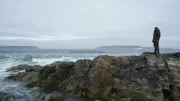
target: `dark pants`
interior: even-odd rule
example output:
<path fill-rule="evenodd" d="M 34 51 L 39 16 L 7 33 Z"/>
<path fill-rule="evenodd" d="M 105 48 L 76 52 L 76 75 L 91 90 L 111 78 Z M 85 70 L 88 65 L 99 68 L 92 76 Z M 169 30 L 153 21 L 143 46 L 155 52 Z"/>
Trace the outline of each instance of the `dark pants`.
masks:
<path fill-rule="evenodd" d="M 159 53 L 159 42 L 154 42 L 154 49 L 155 47 L 154 53 L 160 54 Z"/>

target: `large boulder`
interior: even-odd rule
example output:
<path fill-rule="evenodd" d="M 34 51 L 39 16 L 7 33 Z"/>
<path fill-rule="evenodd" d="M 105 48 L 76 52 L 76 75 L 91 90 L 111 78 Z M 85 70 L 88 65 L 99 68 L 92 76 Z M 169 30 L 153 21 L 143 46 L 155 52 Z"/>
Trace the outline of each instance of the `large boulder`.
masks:
<path fill-rule="evenodd" d="M 91 65 L 92 67 L 89 72 L 90 79 L 90 83 L 89 92 L 88 96 L 93 99 L 99 99 L 108 100 L 115 99 L 117 100 L 123 98 L 129 98 L 133 101 L 164 101 L 164 99 L 166 99 L 170 101 L 176 101 L 180 100 L 178 99 L 180 95 L 179 90 L 180 92 L 179 86 L 175 85 L 174 81 L 180 80 L 180 71 L 180 66 L 179 64 L 180 58 L 177 54 L 167 54 L 159 55 L 149 54 L 147 53 L 140 56 L 133 56 L 119 57 L 101 56 L 93 60 Z"/>
<path fill-rule="evenodd" d="M 56 69 L 55 76 L 59 79 L 59 83 L 60 83 L 67 78 L 72 68 L 73 68 L 74 62 L 60 62 L 60 63 L 56 65 Z"/>
<path fill-rule="evenodd" d="M 39 77 L 39 86 L 43 88 L 44 88 L 45 83 L 46 85 L 47 79 L 51 74 L 55 72 L 55 65 L 53 64 L 50 65 L 47 65 L 42 68 L 39 72 L 38 79 Z"/>
<path fill-rule="evenodd" d="M 89 85 L 88 72 L 90 70 L 91 64 L 91 60 L 78 60 L 74 65 L 74 66 L 71 70 L 69 74 L 69 77 L 65 79 L 62 83 L 59 84 L 59 89 L 63 89 L 73 94 L 81 95 L 85 95 L 86 89 L 88 86 Z"/>
<path fill-rule="evenodd" d="M 72 69 L 71 76 L 66 79 L 61 83 L 60 82 L 59 88 L 65 89 L 72 93 L 78 94 L 85 95 L 93 99 L 98 99 L 108 101 L 114 100 L 117 101 L 121 101 L 125 100 L 130 101 L 164 101 L 164 99 L 171 101 L 178 101 L 179 95 L 179 86 L 173 82 L 180 80 L 180 76 L 179 72 L 180 68 L 179 62 L 180 58 L 177 53 L 173 54 L 169 54 L 155 55 L 151 53 L 145 53 L 139 56 L 126 56 L 122 57 L 104 56 L 100 56 L 96 58 L 92 61 L 82 60 L 77 61 Z"/>
<path fill-rule="evenodd" d="M 69 74 L 69 73 L 72 68 L 74 64 L 73 62 L 56 62 L 50 65 L 45 66 L 39 73 L 39 83 L 40 87 L 41 87 L 46 91 L 50 92 L 56 90 L 57 90 L 58 86 L 59 83 L 63 82 L 63 80 L 67 78 Z"/>

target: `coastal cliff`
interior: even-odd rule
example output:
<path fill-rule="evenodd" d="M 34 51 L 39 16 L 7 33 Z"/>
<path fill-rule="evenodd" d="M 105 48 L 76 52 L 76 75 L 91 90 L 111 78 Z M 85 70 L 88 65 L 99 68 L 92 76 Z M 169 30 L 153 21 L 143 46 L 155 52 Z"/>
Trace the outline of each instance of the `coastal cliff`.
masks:
<path fill-rule="evenodd" d="M 92 100 L 111 101 L 180 101 L 180 53 L 176 53 L 156 55 L 151 53 L 146 52 L 139 56 L 124 56 L 120 57 L 108 56 L 100 56 L 92 60 L 79 60 L 75 62 L 55 62 L 49 65 L 43 66 L 37 66 L 21 65 L 7 69 L 9 70 L 6 71 L 11 72 L 15 71 L 26 70 L 24 72 L 20 72 L 16 74 L 12 74 L 5 79 L 9 79 L 21 82 L 26 82 L 28 87 L 40 87 L 45 93 L 50 94 L 48 98 L 41 94 L 36 97 L 42 97 L 42 99 L 50 101 L 65 101 L 62 95 L 58 94 L 58 92 L 67 92 L 74 95 L 87 97 Z"/>

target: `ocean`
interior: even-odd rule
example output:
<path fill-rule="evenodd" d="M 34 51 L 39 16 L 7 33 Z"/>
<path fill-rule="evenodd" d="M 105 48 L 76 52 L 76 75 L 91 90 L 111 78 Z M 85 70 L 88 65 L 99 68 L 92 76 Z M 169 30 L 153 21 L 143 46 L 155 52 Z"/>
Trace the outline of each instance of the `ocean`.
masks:
<path fill-rule="evenodd" d="M 37 95 L 37 93 L 39 89 L 37 88 L 30 89 L 25 87 L 25 84 L 24 84 L 17 82 L 4 80 L 4 78 L 8 76 L 10 74 L 5 70 L 10 67 L 15 66 L 22 64 L 37 65 L 44 65 L 52 63 L 56 61 L 72 61 L 74 62 L 79 59 L 91 59 L 91 60 L 100 55 L 122 56 L 136 55 L 140 55 L 141 54 L 145 51 L 152 51 L 152 49 L 149 50 L 140 48 L 126 49 L 118 49 L 120 50 L 114 49 L 68 49 L 1 49 L 0 47 L 0 92 L 3 92 L 8 93 L 13 95 L 18 96 L 18 99 L 14 101 L 33 101 L 38 100 L 33 96 Z M 174 50 L 165 50 L 164 53 L 167 52 L 177 52 Z M 76 99 L 72 96 L 69 96 L 70 101 L 74 101 L 71 99 Z"/>

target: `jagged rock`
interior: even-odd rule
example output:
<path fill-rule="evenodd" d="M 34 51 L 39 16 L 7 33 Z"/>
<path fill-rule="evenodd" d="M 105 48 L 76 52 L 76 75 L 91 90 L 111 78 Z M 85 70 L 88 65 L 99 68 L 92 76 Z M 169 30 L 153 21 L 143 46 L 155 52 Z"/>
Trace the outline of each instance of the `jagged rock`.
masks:
<path fill-rule="evenodd" d="M 23 65 L 14 66 L 12 67 L 7 69 L 7 72 L 17 72 L 23 70 L 27 71 L 28 72 L 34 71 L 38 71 L 43 67 L 38 65 L 30 66 L 25 64 Z"/>
<path fill-rule="evenodd" d="M 59 92 L 55 92 L 48 94 L 47 94 L 43 92 L 42 92 L 36 96 L 38 97 L 36 98 L 39 98 L 43 101 L 65 101 L 65 99 Z"/>
<path fill-rule="evenodd" d="M 180 99 L 180 66 L 180 53 L 166 54 L 156 54 L 146 52 L 139 56 L 125 56 L 121 57 L 107 56 L 100 56 L 91 61 L 92 60 L 79 60 L 75 63 L 69 62 L 56 62 L 52 64 L 44 66 L 38 73 L 33 71 L 29 72 L 24 72 L 8 77 L 14 80 L 25 81 L 25 80 L 35 78 L 31 75 L 38 75 L 38 82 L 39 86 L 45 90 L 50 92 L 64 90 L 77 95 L 86 96 L 94 100 L 111 101 L 179 101 Z"/>
<path fill-rule="evenodd" d="M 46 97 L 47 101 L 65 101 L 65 99 L 61 94 L 57 93 L 51 93 L 53 94 L 48 94 Z"/>
<path fill-rule="evenodd" d="M 46 80 L 44 80 L 41 86 L 42 87 L 44 91 L 51 92 L 57 90 L 58 84 L 58 78 L 55 77 L 54 73 L 53 73 L 51 74 L 50 74 Z"/>
<path fill-rule="evenodd" d="M 7 79 L 16 81 L 20 81 L 25 82 L 27 83 L 27 87 L 31 87 L 30 88 L 38 86 L 39 79 L 38 78 L 38 72 L 20 72 L 16 74 L 12 74 L 9 76 L 5 78 Z"/>
<path fill-rule="evenodd" d="M 65 79 L 68 77 L 69 73 L 73 67 L 74 63 L 75 62 L 62 62 L 56 65 L 56 69 L 55 76 L 59 79 L 59 83 L 60 83 Z"/>
<path fill-rule="evenodd" d="M 48 77 L 53 73 L 55 72 L 55 66 L 53 65 L 46 65 L 45 67 L 40 70 L 38 75 L 39 81 L 39 86 L 43 88 L 44 89 L 45 89 L 47 82 Z"/>
<path fill-rule="evenodd" d="M 64 89 L 69 92 L 75 94 L 81 95 L 85 95 L 86 89 L 87 88 L 89 83 L 88 76 L 88 72 L 90 69 L 91 60 L 78 60 L 74 65 L 73 69 L 71 70 L 69 74 L 70 76 L 70 77 L 66 79 L 59 85 L 59 89 Z"/>
<path fill-rule="evenodd" d="M 91 79 L 90 84 L 90 89 L 89 87 L 90 92 L 89 96 L 93 99 L 102 99 L 106 100 L 117 99 L 116 97 L 126 97 L 130 98 L 134 101 L 134 100 L 141 101 L 150 101 L 148 100 L 157 101 L 163 101 L 164 97 L 163 96 L 162 87 L 163 83 L 168 85 L 172 81 L 172 77 L 169 73 L 163 58 L 159 57 L 158 59 L 156 56 L 150 54 L 138 56 L 118 57 L 114 57 L 104 56 L 96 58 L 92 63 L 93 67 L 90 71 L 90 75 Z M 113 96 L 114 92 L 116 94 L 115 98 Z"/>
<path fill-rule="evenodd" d="M 74 64 L 73 62 L 56 62 L 50 65 L 51 66 L 46 66 L 40 71 L 39 76 L 40 80 L 39 82 L 41 83 L 39 83 L 42 88 L 46 91 L 52 91 L 57 89 L 59 83 L 60 83 L 65 79 L 66 79 L 68 75 Z"/>
<path fill-rule="evenodd" d="M 12 71 L 15 72 L 27 69 L 31 68 L 31 66 L 27 65 L 17 65 L 19 66 L 14 66 L 10 68 L 7 69 L 7 73 L 8 72 Z"/>
<path fill-rule="evenodd" d="M 0 92 L 0 101 L 11 101 L 15 99 L 16 97 L 10 94 L 2 92 Z"/>

